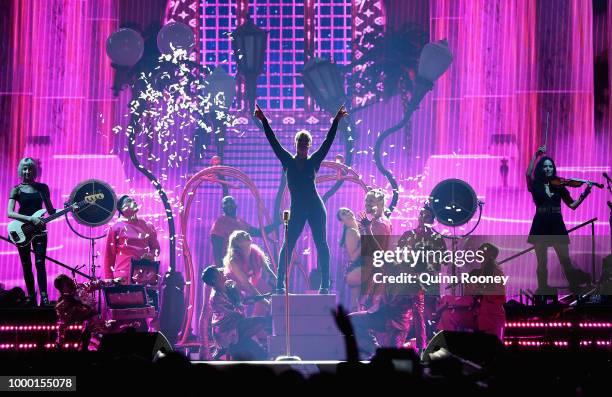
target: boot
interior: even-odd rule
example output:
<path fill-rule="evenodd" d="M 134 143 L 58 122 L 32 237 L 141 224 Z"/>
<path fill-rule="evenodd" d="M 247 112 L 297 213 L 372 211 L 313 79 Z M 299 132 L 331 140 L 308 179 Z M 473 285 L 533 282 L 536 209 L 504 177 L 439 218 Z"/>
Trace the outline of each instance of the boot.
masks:
<path fill-rule="evenodd" d="M 284 279 L 279 278 L 277 281 L 275 292 L 276 295 L 285 295 L 286 291 L 286 287 L 285 284 Z"/>
<path fill-rule="evenodd" d="M 41 292 L 41 295 L 40 306 L 43 307 L 49 306 L 50 304 L 48 297 L 48 294 L 45 292 Z"/>
<path fill-rule="evenodd" d="M 537 290 L 535 291 L 535 295 L 538 296 L 553 296 L 557 294 L 556 290 L 548 285 L 546 284 L 544 285 L 538 286 Z"/>
<path fill-rule="evenodd" d="M 34 296 L 28 296 L 24 299 L 23 304 L 23 306 L 26 307 L 35 307 L 36 305 L 36 297 Z"/>
<path fill-rule="evenodd" d="M 570 292 L 576 294 L 580 294 L 586 289 L 580 286 L 584 285 L 588 285 L 590 282 L 590 275 L 579 269 L 573 268 L 567 271 L 567 280 L 568 278 Z"/>

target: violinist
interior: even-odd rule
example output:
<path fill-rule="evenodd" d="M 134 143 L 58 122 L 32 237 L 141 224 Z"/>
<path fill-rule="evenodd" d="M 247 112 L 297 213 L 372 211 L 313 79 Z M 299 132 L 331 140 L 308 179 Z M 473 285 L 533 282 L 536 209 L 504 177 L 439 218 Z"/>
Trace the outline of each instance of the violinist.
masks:
<path fill-rule="evenodd" d="M 536 209 L 529 235 L 527 242 L 534 245 L 537 261 L 537 274 L 538 288 L 535 295 L 551 295 L 555 292 L 548 284 L 547 253 L 548 247 L 552 246 L 556 253 L 563 268 L 564 274 L 569 283 L 570 291 L 575 293 L 579 292 L 581 284 L 588 282 L 589 276 L 584 272 L 573 267 L 569 255 L 569 242 L 568 232 L 561 213 L 561 200 L 573 210 L 579 207 L 591 191 L 592 182 L 586 181 L 587 187 L 577 200 L 573 199 L 566 187 L 567 181 L 557 177 L 555 164 L 552 158 L 544 155 L 546 148 L 542 145 L 537 151 L 531 160 L 526 173 L 527 186 L 532 196 Z"/>

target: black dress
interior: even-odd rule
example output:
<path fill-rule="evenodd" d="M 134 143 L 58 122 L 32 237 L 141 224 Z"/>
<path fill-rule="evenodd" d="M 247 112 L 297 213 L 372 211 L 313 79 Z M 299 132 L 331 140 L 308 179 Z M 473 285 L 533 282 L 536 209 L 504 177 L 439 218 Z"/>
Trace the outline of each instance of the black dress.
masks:
<path fill-rule="evenodd" d="M 37 211 L 43 208 L 43 204 L 44 204 L 49 214 L 53 214 L 55 211 L 50 200 L 50 193 L 48 185 L 36 182 L 31 184 L 33 192 L 25 192 L 20 189 L 20 185 L 14 187 L 10 194 L 10 198 L 15 200 L 19 205 L 18 213 L 22 215 L 31 216 Z"/>
<path fill-rule="evenodd" d="M 564 186 L 558 187 L 550 186 L 551 196 L 546 193 L 545 184 L 541 182 L 534 181 L 530 189 L 536 209 L 532 224 L 527 241 L 531 244 L 543 244 L 548 246 L 556 244 L 569 244 L 568 232 L 565 225 L 561 212 L 561 202 L 563 198 L 566 201 L 573 201 L 569 192 Z"/>

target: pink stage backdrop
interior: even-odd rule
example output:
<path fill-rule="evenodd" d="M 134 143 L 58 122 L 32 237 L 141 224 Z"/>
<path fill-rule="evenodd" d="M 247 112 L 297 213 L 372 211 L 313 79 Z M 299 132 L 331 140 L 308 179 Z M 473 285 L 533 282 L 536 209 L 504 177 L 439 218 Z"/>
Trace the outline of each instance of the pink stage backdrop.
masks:
<path fill-rule="evenodd" d="M 352 34 L 352 60 L 370 44 L 361 40 L 365 31 L 379 32 L 411 22 L 421 24 L 433 40 L 447 39 L 455 58 L 452 66 L 425 98 L 409 125 L 388 139 L 383 146 L 383 161 L 401 184 L 399 206 L 392 218 L 397 234 L 414 226 L 418 210 L 434 185 L 445 178 L 461 177 L 473 185 L 486 205 L 476 234 L 519 235 L 528 233 L 534 206 L 524 184 L 524 171 L 530 156 L 545 139 L 548 116 L 548 151 L 556 160 L 560 176 L 601 180 L 601 172 L 611 172 L 611 114 L 608 78 L 602 90 L 593 84 L 597 58 L 608 69 L 612 29 L 612 10 L 594 14 L 591 2 L 575 0 L 541 1 L 503 0 L 354 0 L 351 4 L 352 26 L 342 26 Z M 119 194 L 132 193 L 143 203 L 143 216 L 155 222 L 162 240 L 163 262 L 167 265 L 167 227 L 162 207 L 149 183 L 137 174 L 123 149 L 125 138 L 112 132 L 113 125 L 125 125 L 129 93 L 123 92 L 119 98 L 112 98 L 113 71 L 103 49 L 106 37 L 124 23 L 132 22 L 144 29 L 164 19 L 164 11 L 185 10 L 184 18 L 196 31 L 201 43 L 206 42 L 199 19 L 205 2 L 194 0 L 119 1 L 15 0 L 4 2 L 0 9 L 2 35 L 0 82 L 0 151 L 2 158 L 0 189 L 7 198 L 10 187 L 16 183 L 17 160 L 26 155 L 41 159 L 41 180 L 51 182 L 53 200 L 59 207 L 73 187 L 77 177 L 96 176 L 111 182 Z M 229 134 L 225 164 L 239 167 L 256 181 L 271 212 L 280 168 L 271 158 L 271 152 L 254 150 L 266 146 L 263 135 L 251 124 L 240 124 Z M 373 163 L 372 151 L 377 135 L 401 120 L 403 105 L 398 97 L 352 113 L 359 131 L 353 165 L 368 185 L 390 188 Z M 207 187 L 197 194 L 197 219 L 190 234 L 195 240 L 199 267 L 211 262 L 208 227 L 219 213 L 220 187 Z M 337 244 L 341 231 L 334 214 L 341 205 L 361 211 L 363 195 L 356 187 L 346 186 L 328 202 L 328 228 L 336 286 L 340 285 L 345 258 Z M 606 191 L 596 190 L 578 211 L 563 210 L 569 226 L 596 217 L 597 250 L 603 254 L 610 248 Z M 74 265 L 88 263 L 90 255 L 88 245 L 71 234 L 61 221 L 51 226 L 50 255 Z M 289 109 L 274 114 L 287 145 L 296 128 L 309 128 L 318 144 L 327 128 L 327 115 L 314 114 L 319 123 L 309 124 L 311 114 Z M 165 176 L 163 183 L 172 198 L 178 197 L 187 177 L 208 164 L 217 146 L 208 146 L 201 161 L 167 170 L 156 164 L 154 173 Z M 8 286 L 21 284 L 21 269 L 14 249 L 5 243 L 0 250 L 0 280 Z M 520 288 L 535 287 L 535 258 L 528 256 L 523 263 L 507 267 L 507 272 L 521 282 Z M 254 222 L 255 203 L 242 191 L 233 191 L 239 201 L 241 215 Z M 300 251 L 306 269 L 314 267 L 309 239 L 305 236 Z M 509 159 L 509 184 L 503 188 L 499 168 L 502 159 Z M 319 47 L 304 42 L 305 56 L 321 56 Z M 307 14 L 314 18 L 318 8 L 306 1 Z M 550 273 L 557 284 L 563 284 L 559 271 Z M 236 1 L 238 11 L 243 18 L 245 1 Z M 339 139 L 333 149 L 334 154 L 343 150 Z M 49 264 L 51 278 L 60 271 Z M 304 289 L 304 281 L 297 277 L 297 289 Z M 198 56 L 206 58 L 206 50 L 201 48 Z M 177 137 L 192 133 L 176 130 Z M 594 102 L 600 90 L 603 100 Z M 272 5 L 258 0 L 261 7 Z M 177 259 L 182 269 L 182 256 Z"/>

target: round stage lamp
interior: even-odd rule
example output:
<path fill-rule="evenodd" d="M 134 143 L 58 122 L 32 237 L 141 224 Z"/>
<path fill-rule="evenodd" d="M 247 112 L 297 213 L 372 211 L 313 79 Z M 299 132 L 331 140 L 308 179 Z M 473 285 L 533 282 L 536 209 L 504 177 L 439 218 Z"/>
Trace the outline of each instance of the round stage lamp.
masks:
<path fill-rule="evenodd" d="M 163 54 L 172 54 L 177 49 L 182 49 L 188 52 L 195 44 L 195 37 L 192 29 L 186 24 L 179 22 L 171 22 L 161 28 L 157 36 L 157 44 L 159 51 Z"/>
<path fill-rule="evenodd" d="M 75 219 L 79 224 L 89 226 L 98 226 L 103 225 L 112 219 L 116 211 L 116 205 L 117 199 L 114 191 L 107 183 L 95 179 L 91 179 L 80 183 L 72 192 L 70 196 L 70 202 L 74 203 L 78 203 L 82 201 L 89 201 L 88 198 L 93 197 L 92 203 L 74 211 L 73 215 Z"/>
<path fill-rule="evenodd" d="M 429 203 L 434 213 L 435 218 L 442 224 L 446 226 L 460 226 L 468 222 L 474 215 L 479 204 L 475 191 L 468 183 L 459 179 L 448 179 L 442 181 L 435 186 L 432 191 L 429 198 Z"/>
<path fill-rule="evenodd" d="M 144 51 L 144 41 L 141 35 L 135 30 L 127 28 L 123 28 L 111 34 L 106 41 L 106 53 L 113 63 L 122 66 L 134 66 L 141 58 Z"/>

